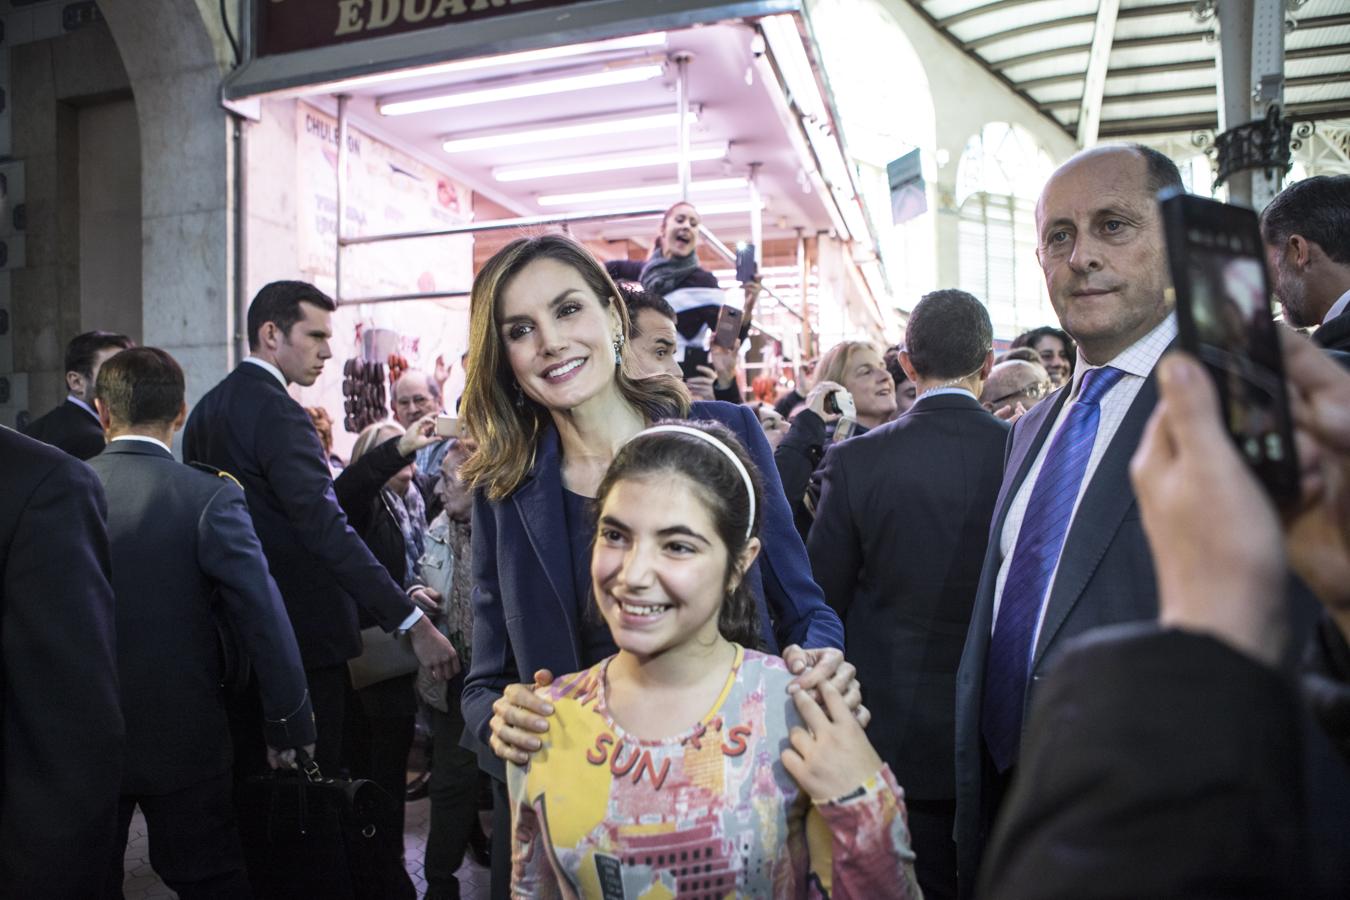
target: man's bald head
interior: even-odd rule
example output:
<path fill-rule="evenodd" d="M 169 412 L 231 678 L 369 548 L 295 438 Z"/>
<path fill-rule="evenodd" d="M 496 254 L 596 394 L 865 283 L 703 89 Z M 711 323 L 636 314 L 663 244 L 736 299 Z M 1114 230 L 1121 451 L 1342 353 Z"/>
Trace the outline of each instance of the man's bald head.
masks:
<path fill-rule="evenodd" d="M 441 412 L 442 406 L 440 387 L 424 370 L 409 369 L 399 378 L 394 387 L 393 394 L 394 417 L 403 428 L 408 428 L 421 418 Z"/>
<path fill-rule="evenodd" d="M 1051 383 L 1049 374 L 1042 365 L 1019 359 L 1013 359 L 995 365 L 985 383 L 980 399 L 985 408 L 992 412 L 1021 403 L 1024 409 L 1028 409 L 1049 392 Z"/>

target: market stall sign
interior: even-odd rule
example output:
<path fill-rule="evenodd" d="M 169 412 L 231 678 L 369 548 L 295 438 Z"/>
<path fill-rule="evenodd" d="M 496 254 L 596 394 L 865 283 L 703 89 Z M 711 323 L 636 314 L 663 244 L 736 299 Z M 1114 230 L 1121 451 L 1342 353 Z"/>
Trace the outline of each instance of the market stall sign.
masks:
<path fill-rule="evenodd" d="M 402 33 L 539 9 L 579 5 L 591 0 L 255 0 L 256 44 L 260 57 Z"/>

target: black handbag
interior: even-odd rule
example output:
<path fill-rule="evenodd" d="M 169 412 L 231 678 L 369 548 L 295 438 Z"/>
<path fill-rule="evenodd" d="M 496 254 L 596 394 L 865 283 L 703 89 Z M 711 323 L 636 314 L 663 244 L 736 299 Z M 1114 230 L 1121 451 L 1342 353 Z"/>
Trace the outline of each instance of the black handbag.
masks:
<path fill-rule="evenodd" d="M 312 897 L 328 900 L 373 900 L 383 897 L 389 873 L 383 869 L 401 862 L 382 858 L 380 829 L 398 817 L 395 801 L 373 781 L 326 778 L 304 750 L 297 750 L 300 770 L 279 770 L 246 779 L 240 788 L 236 811 L 250 880 L 258 900 L 289 900 Z"/>

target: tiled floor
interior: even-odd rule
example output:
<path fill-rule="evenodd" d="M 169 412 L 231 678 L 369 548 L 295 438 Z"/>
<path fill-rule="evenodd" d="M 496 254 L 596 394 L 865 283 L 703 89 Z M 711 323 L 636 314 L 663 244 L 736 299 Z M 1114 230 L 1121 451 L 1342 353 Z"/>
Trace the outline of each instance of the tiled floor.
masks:
<path fill-rule="evenodd" d="M 132 822 L 128 845 L 125 852 L 124 881 L 123 889 L 125 900 L 162 900 L 167 897 L 176 900 L 177 895 L 163 884 L 148 862 L 148 848 L 144 821 L 138 809 Z M 429 800 L 424 799 L 407 805 L 405 817 L 405 842 L 406 864 L 420 897 L 425 891 L 426 885 L 422 875 L 423 861 L 429 822 Z M 485 900 L 488 896 L 488 872 L 467 858 L 458 873 L 461 889 L 461 897 L 465 900 Z"/>

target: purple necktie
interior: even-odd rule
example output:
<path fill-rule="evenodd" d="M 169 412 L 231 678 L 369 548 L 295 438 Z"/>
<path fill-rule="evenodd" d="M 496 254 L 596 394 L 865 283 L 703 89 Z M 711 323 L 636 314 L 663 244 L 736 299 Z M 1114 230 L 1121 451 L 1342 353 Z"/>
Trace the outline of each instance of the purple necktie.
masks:
<path fill-rule="evenodd" d="M 1028 674 L 1039 613 L 1058 561 L 1095 439 L 1100 417 L 1099 401 L 1123 376 L 1123 370 L 1105 367 L 1085 372 L 1078 397 L 1070 406 L 1064 423 L 1053 440 L 1032 491 L 1010 564 L 986 658 L 980 726 L 991 756 L 999 772 L 1006 772 L 1017 760 Z"/>

